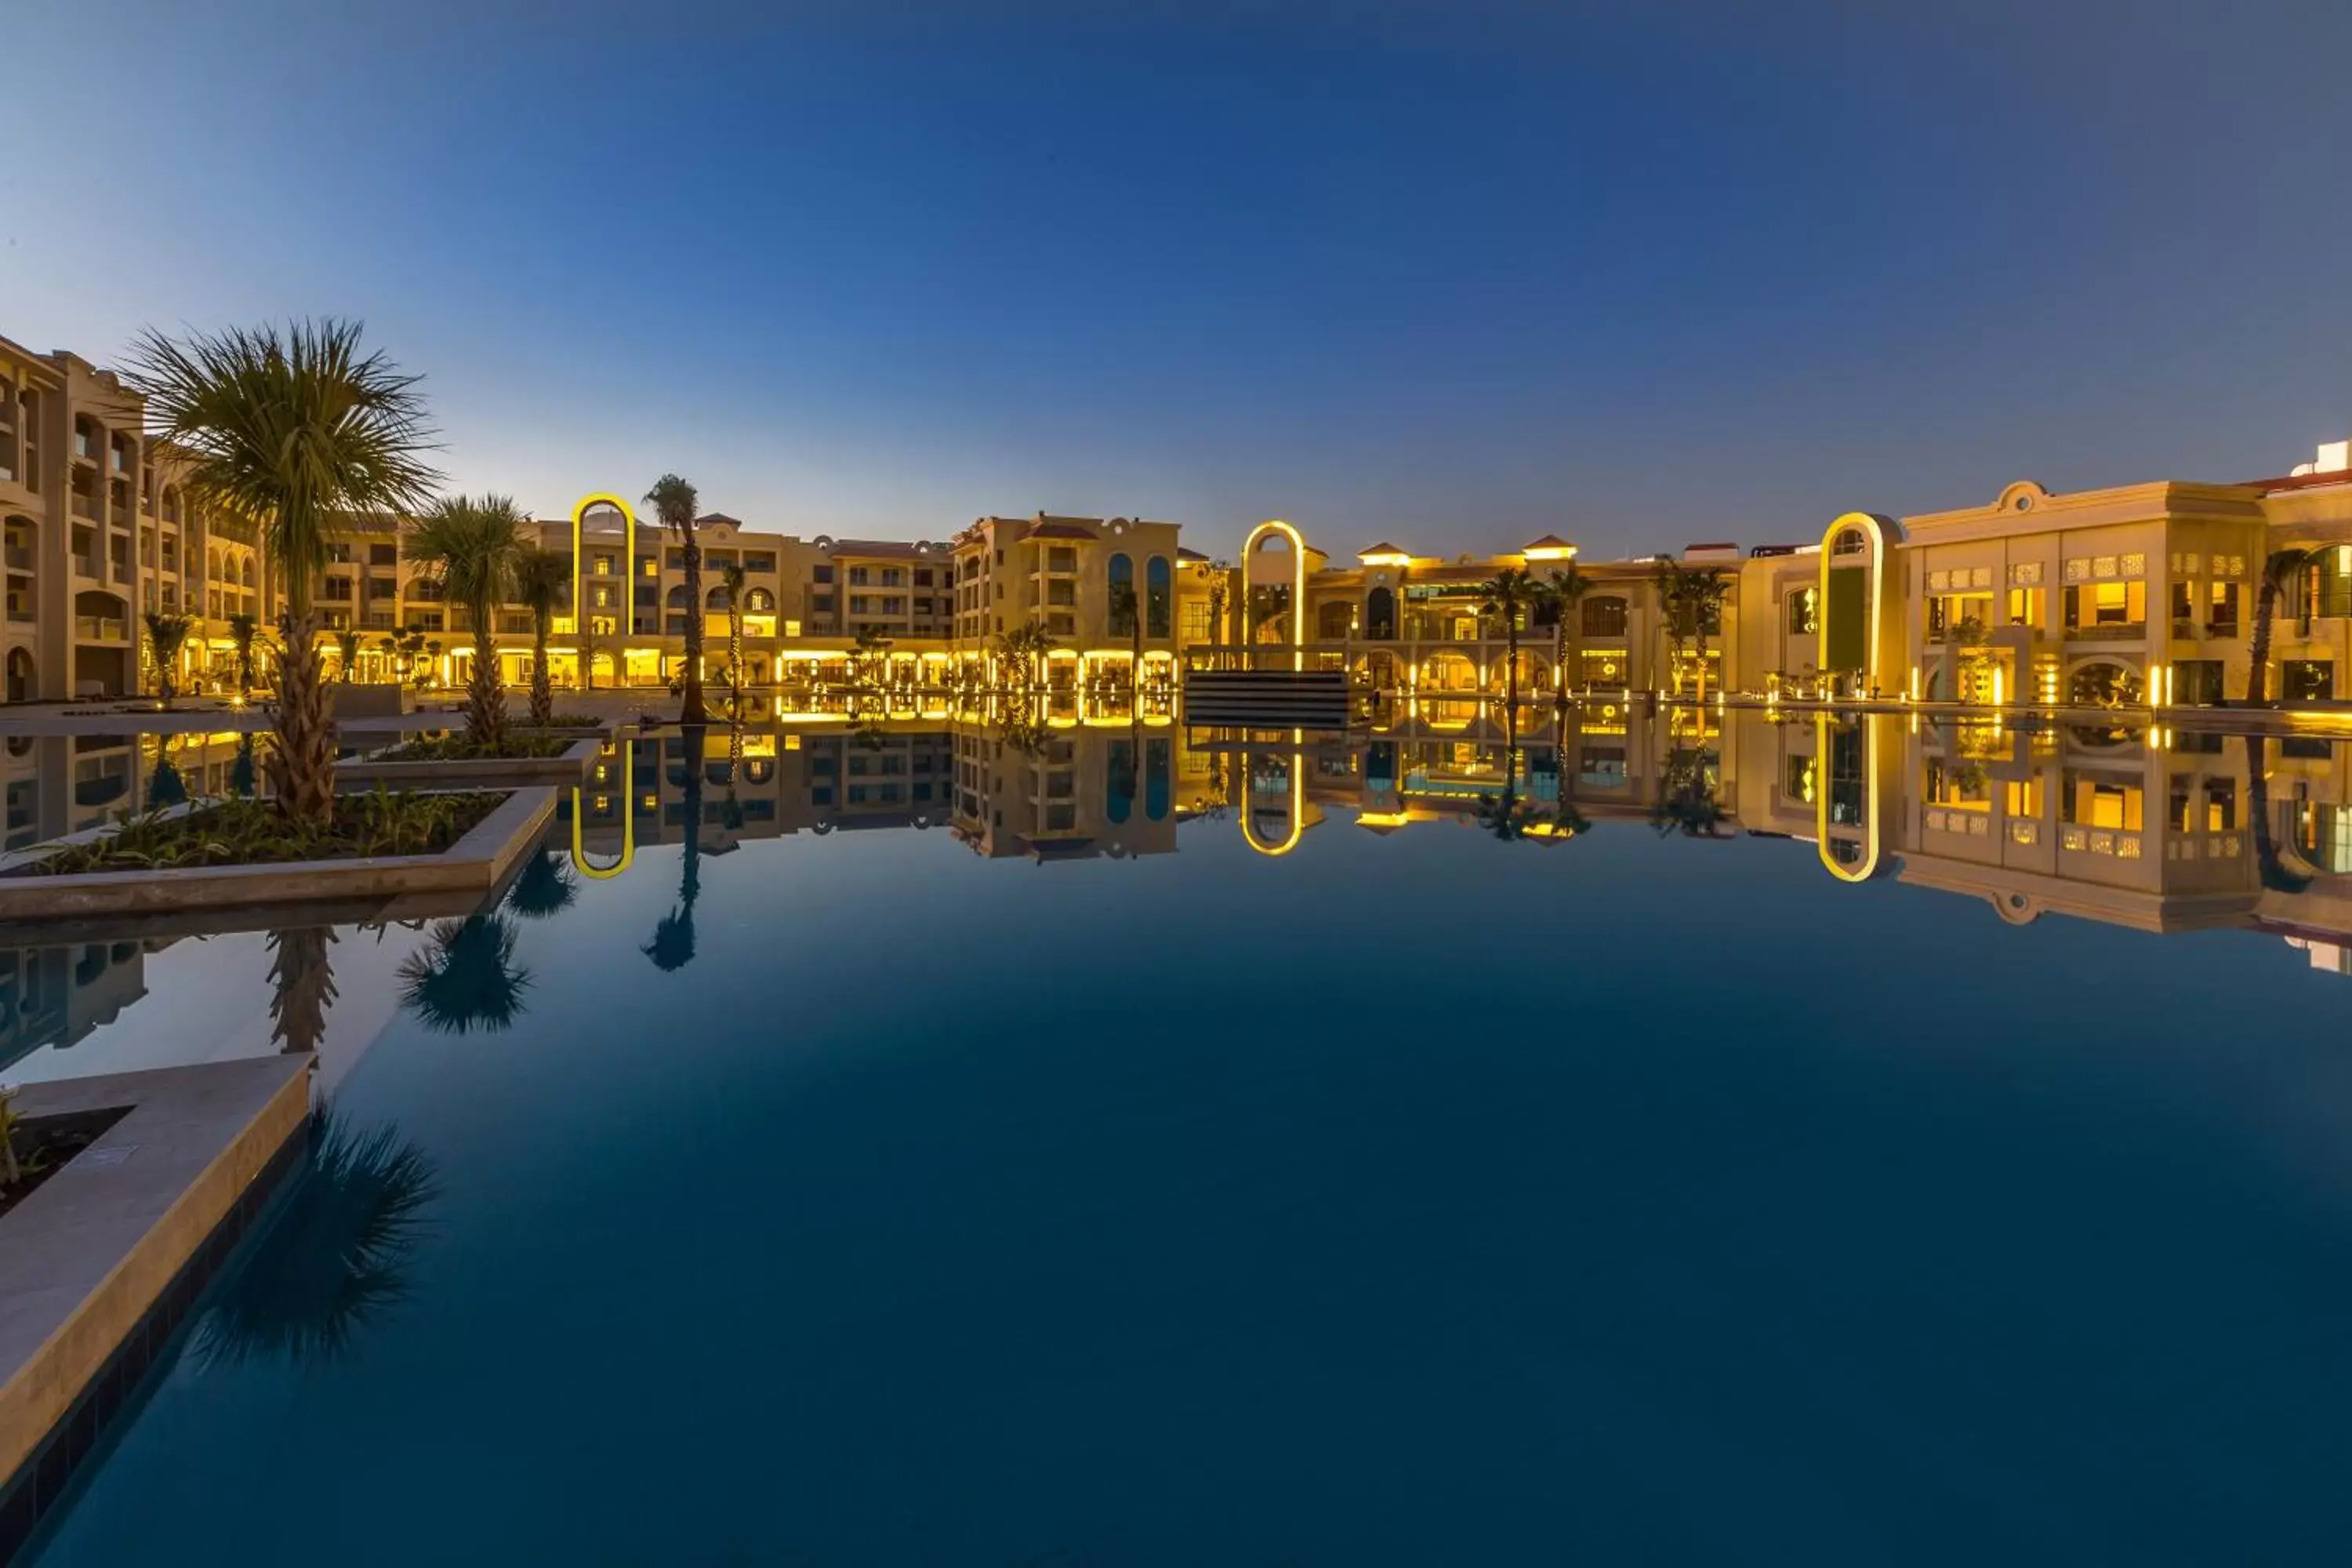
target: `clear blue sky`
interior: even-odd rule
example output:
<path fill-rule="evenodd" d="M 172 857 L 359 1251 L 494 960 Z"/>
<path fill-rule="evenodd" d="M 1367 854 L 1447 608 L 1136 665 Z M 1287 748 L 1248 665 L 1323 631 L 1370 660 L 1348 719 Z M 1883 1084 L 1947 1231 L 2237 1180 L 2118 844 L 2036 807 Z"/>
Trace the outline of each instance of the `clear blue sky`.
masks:
<path fill-rule="evenodd" d="M 1384 537 L 1423 551 L 1507 548 L 1554 530 L 1605 557 L 1704 539 L 1811 538 L 1834 511 L 1975 505 L 2021 476 L 2063 489 L 2163 477 L 2238 479 L 2283 471 L 2352 424 L 2352 5 L 1895 4 L 1017 6 L 1000 10 L 631 3 L 10 0 L 5 22 L 15 154 L 0 166 L 0 333 L 106 360 L 139 328 L 343 312 L 429 381 L 453 479 L 555 513 L 589 488 L 639 493 L 666 468 L 694 478 L 710 507 L 789 531 L 940 536 L 986 510 L 1172 517 L 1214 551 L 1277 514 L 1339 552 Z"/>

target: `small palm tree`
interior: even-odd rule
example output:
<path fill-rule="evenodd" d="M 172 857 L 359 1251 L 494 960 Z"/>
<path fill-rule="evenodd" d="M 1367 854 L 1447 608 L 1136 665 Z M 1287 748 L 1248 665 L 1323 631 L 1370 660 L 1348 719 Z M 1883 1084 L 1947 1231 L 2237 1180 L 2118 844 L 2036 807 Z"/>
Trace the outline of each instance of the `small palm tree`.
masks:
<path fill-rule="evenodd" d="M 653 505 L 659 526 L 681 539 L 685 593 L 689 608 L 685 629 L 685 664 L 680 722 L 693 724 L 707 722 L 702 668 L 704 638 L 700 550 L 697 535 L 698 492 L 693 485 L 676 474 L 664 474 L 644 499 Z"/>
<path fill-rule="evenodd" d="M 182 804 L 189 798 L 183 775 L 177 768 L 173 757 L 176 737 L 167 734 L 158 734 L 155 744 L 155 765 L 149 781 L 145 801 L 146 807 L 152 811 Z"/>
<path fill-rule="evenodd" d="M 2250 644 L 2247 703 L 2259 706 L 2266 702 L 2268 666 L 2277 605 L 2281 595 L 2289 592 L 2307 571 L 2314 553 L 2309 549 L 2289 548 L 2273 552 L 2265 561 L 2259 589 Z"/>
<path fill-rule="evenodd" d="M 568 553 L 527 544 L 518 555 L 515 567 L 514 598 L 531 614 L 533 628 L 533 662 L 530 702 L 530 721 L 536 726 L 547 726 L 553 717 L 548 642 L 556 611 L 565 603 L 571 584 L 572 562 Z M 583 648 L 583 669 L 587 668 Z M 585 625 L 576 615 L 575 624 Z"/>
<path fill-rule="evenodd" d="M 1537 602 L 1538 585 L 1532 574 L 1522 568 L 1504 568 L 1477 587 L 1483 615 L 1501 618 L 1507 636 L 1507 727 L 1514 731 L 1518 702 L 1518 644 L 1520 614 Z"/>
<path fill-rule="evenodd" d="M 143 616 L 149 651 L 156 669 L 158 696 L 167 707 L 176 696 L 176 679 L 181 654 L 194 624 L 189 616 L 148 611 Z"/>
<path fill-rule="evenodd" d="M 729 663 L 731 715 L 739 723 L 743 716 L 744 613 L 742 600 L 747 588 L 748 574 L 740 562 L 730 562 L 721 572 L 722 587 L 727 595 L 730 622 Z"/>
<path fill-rule="evenodd" d="M 436 922 L 427 943 L 408 954 L 399 967 L 402 1004 L 433 1032 L 464 1035 L 476 1031 L 495 1033 L 509 1027 L 527 1010 L 523 998 L 532 981 L 529 971 L 513 962 L 518 929 L 502 912 Z"/>
<path fill-rule="evenodd" d="M 361 646 L 361 638 L 357 633 L 350 629 L 341 629 L 334 634 L 339 654 L 338 679 L 349 684 L 355 680 L 357 660 Z"/>
<path fill-rule="evenodd" d="M 381 354 L 362 352 L 359 322 L 330 319 L 172 339 L 148 331 L 132 347 L 130 380 L 144 399 L 151 429 L 186 460 L 184 484 L 194 500 L 254 526 L 285 581 L 287 595 L 271 758 L 278 807 L 292 820 L 324 824 L 333 816 L 335 746 L 320 669 L 313 587 L 332 538 L 357 514 L 409 511 L 423 502 L 436 476 L 424 458 L 432 445 L 415 377 L 402 373 Z"/>
<path fill-rule="evenodd" d="M 236 655 L 236 669 L 240 699 L 249 698 L 256 675 L 255 650 L 258 624 L 255 616 L 241 613 L 228 616 L 227 621 Z"/>
<path fill-rule="evenodd" d="M 524 544 L 522 521 L 510 498 L 485 495 L 477 499 L 457 495 L 436 503 L 411 529 L 405 552 L 423 568 L 448 603 L 464 607 L 472 620 L 474 656 L 468 682 L 467 723 L 468 733 L 487 750 L 503 745 L 506 714 L 493 629 L 498 606 L 514 596 L 518 569 Z"/>
<path fill-rule="evenodd" d="M 855 663 L 859 683 L 875 687 L 882 686 L 887 670 L 887 653 L 893 641 L 881 634 L 874 626 L 862 626 L 856 636 L 856 647 L 858 651 Z"/>

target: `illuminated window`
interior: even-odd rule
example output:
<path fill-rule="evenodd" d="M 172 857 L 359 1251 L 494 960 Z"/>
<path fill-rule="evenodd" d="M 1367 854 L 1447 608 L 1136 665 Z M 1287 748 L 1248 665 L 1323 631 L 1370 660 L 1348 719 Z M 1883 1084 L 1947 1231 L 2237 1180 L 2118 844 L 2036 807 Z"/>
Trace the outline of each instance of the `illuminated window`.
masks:
<path fill-rule="evenodd" d="M 1809 636 L 1818 633 L 1818 589 L 1808 585 L 1789 596 L 1788 630 L 1791 636 Z"/>
<path fill-rule="evenodd" d="M 2045 609 L 2044 590 L 2039 587 L 2011 587 L 2007 593 L 2007 613 L 2009 625 L 2040 626 L 2043 621 Z"/>
<path fill-rule="evenodd" d="M 1610 595 L 1586 598 L 1581 606 L 1582 634 L 1587 637 L 1622 637 L 1627 634 L 1628 601 L 1621 596 Z"/>

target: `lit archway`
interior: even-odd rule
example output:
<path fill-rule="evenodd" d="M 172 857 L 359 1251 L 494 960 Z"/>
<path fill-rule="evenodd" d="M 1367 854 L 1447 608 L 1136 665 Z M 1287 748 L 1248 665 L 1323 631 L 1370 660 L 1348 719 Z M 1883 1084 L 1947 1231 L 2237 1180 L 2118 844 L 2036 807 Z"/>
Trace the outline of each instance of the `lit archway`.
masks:
<path fill-rule="evenodd" d="M 582 876 L 593 879 L 607 879 L 617 877 L 627 869 L 634 858 L 634 788 L 633 767 L 634 745 L 625 735 L 617 742 L 622 768 L 620 799 L 622 805 L 623 845 L 619 859 L 608 867 L 599 867 L 591 863 L 584 849 L 582 789 L 576 786 L 572 789 L 572 860 Z"/>
<path fill-rule="evenodd" d="M 1250 582 L 1249 563 L 1268 533 L 1277 531 L 1288 540 L 1294 556 L 1290 598 L 1292 661 L 1294 670 L 1304 670 L 1304 652 L 1299 638 L 1307 601 L 1307 553 L 1303 533 L 1282 520 L 1267 520 L 1253 530 L 1244 542 L 1240 557 L 1243 569 L 1243 594 L 1246 621 Z M 1245 641 L 1255 641 L 1254 628 L 1245 626 Z"/>
<path fill-rule="evenodd" d="M 1859 674 L 1866 687 L 1885 682 L 1895 684 L 1884 665 L 1885 580 L 1891 547 L 1901 539 L 1900 527 L 1888 518 L 1855 510 L 1835 518 L 1824 532 L 1819 556 L 1819 668 L 1825 672 L 1843 670 Z"/>

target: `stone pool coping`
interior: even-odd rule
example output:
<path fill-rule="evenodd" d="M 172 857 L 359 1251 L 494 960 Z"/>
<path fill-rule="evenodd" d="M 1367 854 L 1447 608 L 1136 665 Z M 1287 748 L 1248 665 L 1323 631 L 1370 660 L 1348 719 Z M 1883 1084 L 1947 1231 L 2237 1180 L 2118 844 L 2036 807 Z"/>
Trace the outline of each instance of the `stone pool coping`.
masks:
<path fill-rule="evenodd" d="M 129 1112 L 0 1220 L 0 1483 L 13 1479 L 83 1395 L 247 1194 L 304 1126 L 310 1109 L 310 1055 L 301 1052 L 27 1085 L 17 1094 L 17 1110 L 29 1118 L 128 1106 Z"/>
<path fill-rule="evenodd" d="M 580 784 L 606 743 L 602 731 L 585 733 L 554 756 L 521 758 L 482 758 L 442 761 L 404 761 L 354 758 L 337 763 L 337 789 L 363 791 L 378 787 L 493 788 L 545 784 L 569 787 Z"/>
<path fill-rule="evenodd" d="M 555 812 L 557 791 L 542 785 L 517 789 L 447 850 L 433 855 L 368 857 L 259 865 L 96 872 L 53 876 L 0 876 L 0 929 L 11 922 L 136 915 L 195 909 L 306 902 L 320 900 L 371 900 L 418 894 L 466 892 L 488 894 L 533 845 Z M 0 858 L 0 872 L 42 859 L 63 846 L 83 843 L 114 831 L 111 825 Z"/>

